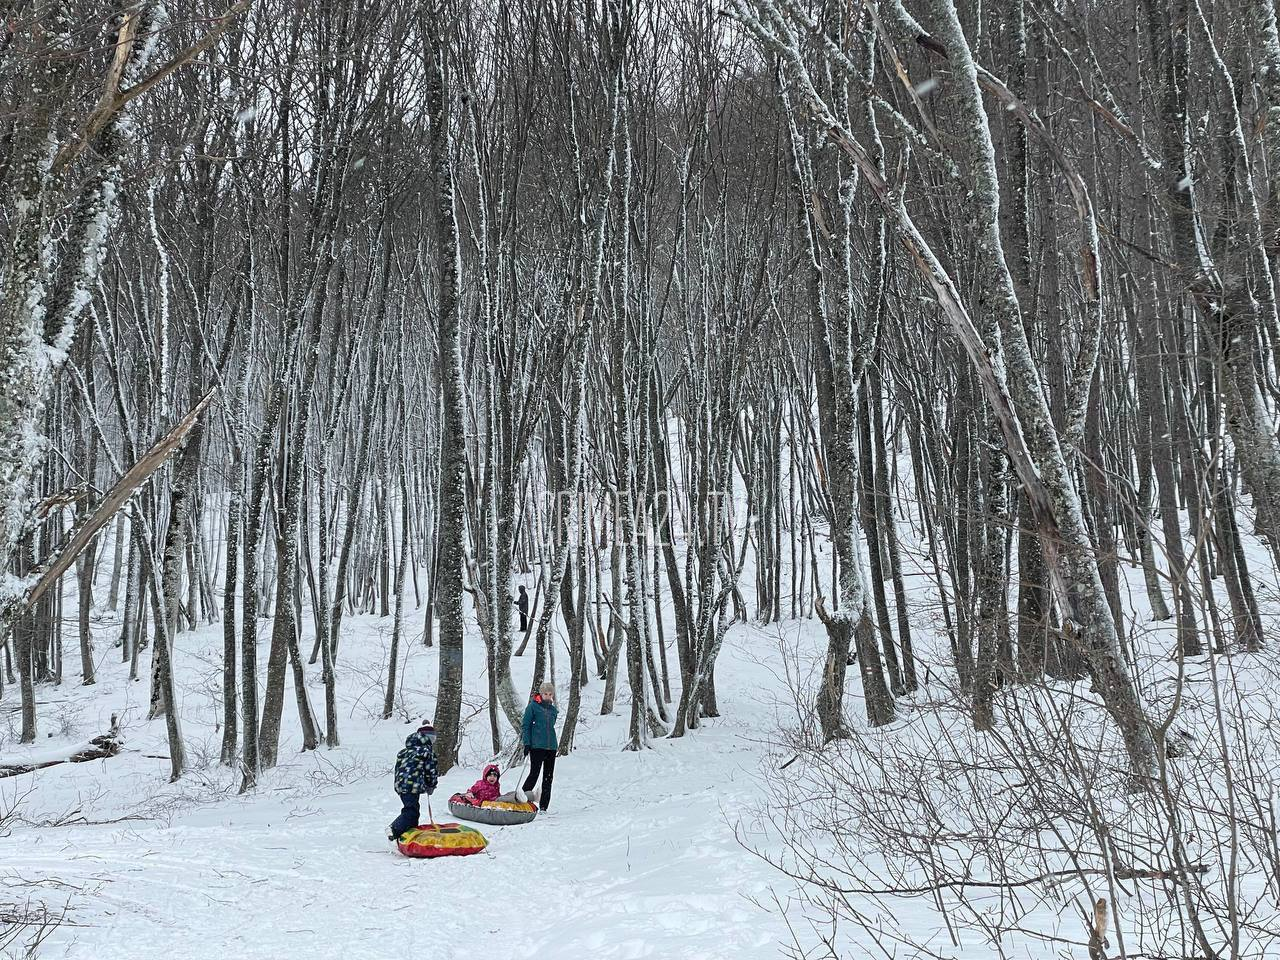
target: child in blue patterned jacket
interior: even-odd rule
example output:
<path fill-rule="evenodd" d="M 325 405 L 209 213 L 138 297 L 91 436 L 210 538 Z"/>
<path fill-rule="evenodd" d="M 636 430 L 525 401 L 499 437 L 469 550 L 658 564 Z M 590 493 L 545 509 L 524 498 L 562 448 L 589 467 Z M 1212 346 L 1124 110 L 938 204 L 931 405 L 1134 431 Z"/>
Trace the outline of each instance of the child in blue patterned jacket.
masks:
<path fill-rule="evenodd" d="M 394 770 L 394 788 L 402 803 L 402 812 L 390 825 L 388 839 L 396 841 L 408 830 L 418 825 L 420 814 L 420 794 L 432 794 L 438 781 L 434 744 L 436 732 L 430 721 L 425 722 L 407 738 L 405 745 L 397 755 Z"/>

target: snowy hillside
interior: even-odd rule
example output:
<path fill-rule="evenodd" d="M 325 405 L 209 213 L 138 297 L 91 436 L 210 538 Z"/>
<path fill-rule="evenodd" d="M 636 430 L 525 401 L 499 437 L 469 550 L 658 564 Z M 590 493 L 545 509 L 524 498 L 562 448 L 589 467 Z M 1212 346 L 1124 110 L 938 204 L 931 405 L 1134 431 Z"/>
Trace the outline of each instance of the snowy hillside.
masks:
<path fill-rule="evenodd" d="M 395 721 L 378 720 L 389 623 L 365 616 L 353 623 L 345 648 L 341 701 L 344 743 L 341 749 L 299 753 L 296 736 L 282 743 L 282 761 L 253 796 L 237 797 L 238 776 L 218 764 L 218 627 L 183 635 L 177 650 L 183 718 L 196 768 L 181 783 L 168 785 L 163 721 L 145 722 L 147 684 L 132 682 L 106 645 L 96 691 L 71 685 L 41 690 L 41 709 L 54 719 L 44 752 L 108 728 L 113 711 L 121 718 L 125 749 L 110 759 L 58 766 L 0 781 L 0 810 L 14 812 L 1 843 L 0 877 L 41 884 L 10 891 L 64 919 L 41 948 L 40 956 L 103 960 L 164 954 L 195 960 L 224 957 L 388 958 L 409 953 L 453 958 L 533 952 L 566 958 L 771 957 L 788 934 L 773 897 L 787 897 L 788 883 L 739 844 L 760 836 L 771 738 L 790 717 L 776 679 L 780 657 L 775 635 L 740 627 L 722 658 L 721 717 L 682 741 L 659 740 L 645 753 L 621 752 L 626 716 L 597 717 L 601 682 L 589 685 L 577 750 L 557 766 L 555 809 L 529 826 L 483 828 L 490 847 L 478 857 L 431 861 L 403 859 L 385 839 L 385 825 L 399 810 L 389 774 L 396 750 L 434 700 L 436 652 L 415 644 L 408 650 Z M 438 819 L 448 819 L 447 796 L 470 786 L 487 758 L 481 648 L 468 649 L 467 736 L 462 765 L 442 780 L 432 803 Z M 5 708 L 0 763 L 34 755 L 15 747 L 12 709 Z"/>
<path fill-rule="evenodd" d="M 389 776 L 394 753 L 434 702 L 436 651 L 413 642 L 404 655 L 394 720 L 380 720 L 390 621 L 366 614 L 351 621 L 340 688 L 343 746 L 300 753 L 297 733 L 286 735 L 279 764 L 252 795 L 238 795 L 238 774 L 218 764 L 220 630 L 215 625 L 180 637 L 177 649 L 182 715 L 194 767 L 182 781 L 169 785 L 163 720 L 145 722 L 147 683 L 131 682 L 109 643 L 100 645 L 98 687 L 42 687 L 40 709 L 51 719 L 49 735 L 32 749 L 15 745 L 15 705 L 1 712 L 0 764 L 60 757 L 119 716 L 124 745 L 119 755 L 0 779 L 4 883 L 31 916 L 48 911 L 38 956 L 110 960 L 164 953 L 193 960 L 224 957 L 386 958 L 416 951 L 447 958 L 539 952 L 571 960 L 820 956 L 826 940 L 848 957 L 881 949 L 896 957 L 1083 956 L 1090 888 L 1089 839 L 1076 837 L 1060 860 L 1064 876 L 1012 890 L 983 890 L 989 855 L 1008 846 L 1000 818 L 1026 816 L 1029 785 L 1009 782 L 1009 730 L 975 735 L 946 680 L 946 656 L 930 626 L 936 612 L 927 589 L 911 596 L 929 678 L 897 724 L 874 732 L 856 721 L 860 703 L 849 704 L 856 740 L 815 750 L 800 717 L 809 716 L 826 640 L 817 620 L 733 626 L 718 672 L 720 715 L 680 740 L 657 739 L 643 752 L 627 752 L 625 693 L 611 716 L 597 716 L 602 682 L 587 686 L 576 750 L 557 765 L 555 809 L 527 826 L 482 827 L 490 846 L 478 856 L 430 861 L 402 858 L 383 835 L 398 807 Z M 1273 771 L 1277 754 L 1269 729 L 1280 694 L 1280 665 L 1272 652 L 1189 664 L 1181 724 L 1208 760 L 1205 803 L 1222 803 L 1223 785 L 1213 765 L 1213 690 L 1233 701 L 1232 744 L 1256 723 L 1250 761 Z M 1104 747 L 1103 757 L 1119 756 L 1114 735 L 1066 687 L 1002 694 L 1000 707 Z M 482 646 L 469 638 L 462 764 L 442 780 L 432 802 L 437 819 L 448 819 L 446 797 L 469 786 L 488 757 Z M 1127 933 L 1152 922 L 1151 881 L 1130 880 L 1115 891 Z M 930 891 L 930 870 L 912 856 L 966 859 L 971 889 Z M 1144 655 L 1142 671 L 1160 707 L 1174 664 Z M 1198 862 L 1230 857 L 1230 840 L 1211 833 L 1193 840 Z M 1035 878 L 1040 857 L 1029 848 L 1011 871 Z M 1140 623 L 1134 637 L 1151 644 L 1169 632 Z M 1070 817 L 1049 831 L 1048 850 L 1066 841 Z M 515 660 L 518 683 L 526 687 L 531 656 Z M 921 835 L 918 849 L 892 848 L 914 831 Z M 1099 782 L 1099 795 L 1121 805 L 1125 797 Z M 986 942 L 997 917 L 1006 930 L 998 944 Z M 94 626 L 109 637 L 119 625 L 104 616 Z M 878 822 L 892 805 L 903 822 Z"/>

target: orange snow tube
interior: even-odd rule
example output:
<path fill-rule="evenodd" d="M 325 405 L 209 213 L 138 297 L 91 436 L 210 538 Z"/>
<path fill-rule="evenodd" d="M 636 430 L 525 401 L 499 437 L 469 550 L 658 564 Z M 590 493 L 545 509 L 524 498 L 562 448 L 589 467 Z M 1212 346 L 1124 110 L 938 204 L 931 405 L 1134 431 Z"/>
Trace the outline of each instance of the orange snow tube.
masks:
<path fill-rule="evenodd" d="M 407 831 L 397 842 L 398 852 L 409 857 L 431 858 L 446 856 L 464 856 L 478 853 L 487 847 L 487 839 L 475 829 L 453 822 L 420 825 Z"/>

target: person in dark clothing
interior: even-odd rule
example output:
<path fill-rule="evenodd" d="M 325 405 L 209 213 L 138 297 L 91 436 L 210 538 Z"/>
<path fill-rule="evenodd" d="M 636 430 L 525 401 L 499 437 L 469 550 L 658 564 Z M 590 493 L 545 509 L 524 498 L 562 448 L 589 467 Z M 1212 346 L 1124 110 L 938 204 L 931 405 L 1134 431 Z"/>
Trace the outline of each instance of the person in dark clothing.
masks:
<path fill-rule="evenodd" d="M 539 802 L 540 809 L 545 812 L 550 804 L 555 761 L 558 742 L 555 727 L 558 711 L 556 706 L 554 685 L 548 681 L 542 683 L 537 694 L 531 700 L 524 713 L 522 723 L 522 742 L 526 756 L 530 757 L 530 772 L 521 789 L 527 792 L 533 788 L 541 773 L 542 781 Z"/>
<path fill-rule="evenodd" d="M 397 841 L 407 831 L 418 825 L 420 816 L 420 794 L 430 795 L 438 783 L 437 762 L 434 752 L 435 728 L 427 721 L 407 738 L 405 745 L 397 755 L 394 771 L 394 788 L 402 803 L 402 812 L 390 825 L 388 839 Z"/>
<path fill-rule="evenodd" d="M 519 628 L 522 633 L 527 632 L 528 628 L 529 602 L 529 598 L 526 589 L 524 585 L 518 585 L 518 596 L 516 602 L 520 617 L 520 624 Z"/>

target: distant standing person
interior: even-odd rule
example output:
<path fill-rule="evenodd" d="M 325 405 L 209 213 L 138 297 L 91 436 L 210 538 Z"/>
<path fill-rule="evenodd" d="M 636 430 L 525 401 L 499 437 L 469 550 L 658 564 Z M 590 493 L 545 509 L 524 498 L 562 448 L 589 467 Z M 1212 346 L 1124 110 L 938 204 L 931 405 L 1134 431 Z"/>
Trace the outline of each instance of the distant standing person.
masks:
<path fill-rule="evenodd" d="M 539 693 L 532 697 L 523 715 L 522 728 L 522 741 L 525 753 L 530 759 L 531 768 L 522 788 L 525 792 L 531 791 L 541 773 L 542 781 L 539 802 L 540 809 L 545 812 L 549 808 L 558 740 L 555 727 L 558 711 L 555 701 L 555 687 L 550 681 L 544 681 L 539 688 Z"/>
<path fill-rule="evenodd" d="M 525 587 L 522 583 L 518 588 L 517 607 L 519 611 L 520 619 L 520 624 L 519 628 L 522 633 L 527 632 L 528 628 L 529 598 Z"/>

